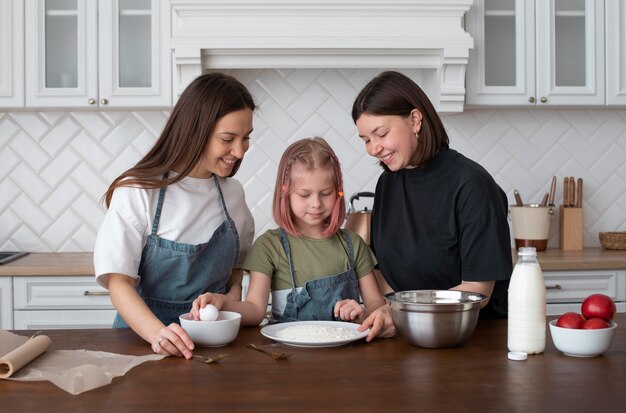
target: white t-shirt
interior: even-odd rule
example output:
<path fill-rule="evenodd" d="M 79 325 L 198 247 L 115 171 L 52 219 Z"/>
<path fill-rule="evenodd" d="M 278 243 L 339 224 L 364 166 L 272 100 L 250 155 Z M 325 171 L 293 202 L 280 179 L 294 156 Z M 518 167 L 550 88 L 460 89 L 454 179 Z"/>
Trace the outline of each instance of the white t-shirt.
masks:
<path fill-rule="evenodd" d="M 114 191 L 111 203 L 97 236 L 94 251 L 94 263 L 96 280 L 103 288 L 108 288 L 108 273 L 119 273 L 134 277 L 137 285 L 140 279 L 138 272 L 142 251 L 151 232 L 159 195 L 159 189 L 148 189 L 133 187 L 119 187 Z M 219 193 L 213 178 L 202 179 L 187 177 L 166 188 L 157 235 L 162 238 L 178 242 L 196 245 L 208 242 L 217 228 L 221 225 L 226 218 L 219 197 Z M 254 238 L 254 220 L 245 200 L 243 188 L 240 182 L 232 178 L 218 178 L 229 214 L 235 222 L 240 241 L 240 253 L 235 265 L 240 266 L 246 256 Z"/>

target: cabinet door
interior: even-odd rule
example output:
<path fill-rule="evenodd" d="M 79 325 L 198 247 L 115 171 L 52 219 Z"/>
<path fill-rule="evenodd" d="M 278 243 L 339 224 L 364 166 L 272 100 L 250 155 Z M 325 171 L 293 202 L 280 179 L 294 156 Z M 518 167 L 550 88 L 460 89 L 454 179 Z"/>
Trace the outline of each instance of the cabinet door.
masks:
<path fill-rule="evenodd" d="M 25 3 L 26 85 L 26 105 L 30 107 L 83 107 L 96 106 L 97 100 L 97 0 L 30 0 Z"/>
<path fill-rule="evenodd" d="M 467 72 L 467 89 L 466 104 L 495 105 L 499 104 L 522 105 L 535 105 L 535 1 L 521 0 L 476 0 L 466 16 L 466 28 L 475 40 L 474 48 L 470 50 Z"/>
<path fill-rule="evenodd" d="M 21 0 L 0 0 L 0 107 L 24 107 L 24 27 L 23 4 Z"/>
<path fill-rule="evenodd" d="M 613 0 L 606 2 L 606 47 L 607 75 L 606 100 L 608 105 L 626 105 L 626 0 Z"/>
<path fill-rule="evenodd" d="M 127 106 L 165 107 L 171 105 L 171 76 L 169 44 L 167 33 L 168 2 L 162 2 L 158 0 L 116 0 L 114 1 L 100 1 L 99 6 L 99 16 L 100 106 L 121 107 Z"/>
<path fill-rule="evenodd" d="M 592 0 L 542 0 L 536 2 L 537 12 L 537 32 L 536 36 L 537 58 L 537 97 L 539 105 L 605 105 L 604 48 L 604 2 Z"/>
<path fill-rule="evenodd" d="M 13 315 L 15 329 L 49 329 L 72 328 L 111 328 L 116 313 L 111 304 L 108 292 L 97 284 L 93 276 L 39 276 L 37 277 L 13 277 L 14 310 Z"/>
<path fill-rule="evenodd" d="M 19 310 L 29 310 L 42 309 L 46 310 L 61 309 L 79 310 L 84 309 L 112 309 L 108 291 L 97 284 L 93 276 L 70 276 L 66 277 L 56 276 L 40 276 L 38 277 L 14 277 L 13 281 L 14 289 L 14 309 Z"/>
<path fill-rule="evenodd" d="M 13 329 L 13 316 L 12 283 L 11 277 L 0 277 L 0 328 L 7 330 Z"/>
<path fill-rule="evenodd" d="M 587 296 L 594 293 L 599 293 L 604 294 L 610 297 L 617 303 L 624 303 L 626 300 L 626 271 L 622 270 L 579 270 L 575 271 L 544 271 L 544 279 L 546 287 L 547 302 L 551 304 L 556 303 L 582 303 Z"/>
<path fill-rule="evenodd" d="M 116 310 L 86 310 L 80 311 L 72 310 L 36 311 L 38 310 L 26 311 L 19 310 L 14 312 L 15 322 L 15 329 L 24 330 L 39 330 L 62 329 L 86 329 L 111 328 L 116 314 Z"/>

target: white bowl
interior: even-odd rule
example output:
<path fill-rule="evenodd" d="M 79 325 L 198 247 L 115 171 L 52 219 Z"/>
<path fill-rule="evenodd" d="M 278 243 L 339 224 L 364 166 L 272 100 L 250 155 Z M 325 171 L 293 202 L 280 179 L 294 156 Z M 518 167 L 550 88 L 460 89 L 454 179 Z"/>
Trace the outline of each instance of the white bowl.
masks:
<path fill-rule="evenodd" d="M 235 339 L 239 330 L 241 319 L 241 314 L 229 311 L 220 311 L 217 321 L 209 321 L 193 320 L 189 313 L 183 314 L 179 316 L 180 324 L 187 332 L 196 345 L 206 347 L 214 347 L 225 346 Z"/>
<path fill-rule="evenodd" d="M 581 357 L 594 357 L 599 355 L 606 351 L 610 346 L 616 331 L 617 325 L 614 321 L 610 323 L 610 327 L 602 329 L 573 329 L 560 327 L 556 326 L 557 320 L 551 320 L 549 324 L 550 331 L 554 345 L 558 350 L 567 355 Z"/>

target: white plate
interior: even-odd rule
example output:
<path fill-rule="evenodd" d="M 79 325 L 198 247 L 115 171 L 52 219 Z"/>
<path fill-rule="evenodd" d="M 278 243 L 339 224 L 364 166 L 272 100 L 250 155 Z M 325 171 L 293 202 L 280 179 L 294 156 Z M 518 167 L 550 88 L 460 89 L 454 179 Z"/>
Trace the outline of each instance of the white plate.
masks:
<path fill-rule="evenodd" d="M 295 322 L 288 322 L 270 325 L 266 326 L 261 329 L 261 333 L 266 337 L 278 342 L 291 346 L 312 348 L 331 347 L 341 346 L 364 338 L 369 334 L 369 329 L 362 332 L 357 331 L 359 324 L 347 322 L 329 321 L 299 321 Z M 340 339 L 329 341 L 315 341 L 291 340 L 278 337 L 278 332 L 286 328 L 300 325 L 326 326 L 329 327 L 338 327 L 359 333 L 350 339 Z"/>

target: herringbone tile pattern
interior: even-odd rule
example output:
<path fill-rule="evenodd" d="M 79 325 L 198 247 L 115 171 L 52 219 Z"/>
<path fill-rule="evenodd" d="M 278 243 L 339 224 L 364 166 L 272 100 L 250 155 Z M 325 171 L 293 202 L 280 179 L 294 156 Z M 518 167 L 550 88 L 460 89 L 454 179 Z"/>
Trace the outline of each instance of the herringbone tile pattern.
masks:
<path fill-rule="evenodd" d="M 109 182 L 139 159 L 155 141 L 168 116 L 166 111 L 133 111 L 81 112 L 0 112 L 0 250 L 57 251 L 91 251 L 104 211 L 100 200 Z M 486 167 L 513 201 L 513 189 L 518 189 L 526 201 L 538 202 L 548 189 L 551 177 L 556 174 L 560 184 L 563 176 L 582 177 L 585 181 L 584 210 L 585 246 L 598 246 L 598 231 L 626 230 L 626 110 L 598 109 L 542 110 L 473 110 L 443 117 L 453 147 Z M 258 234 L 274 226 L 271 216 L 271 199 L 277 164 L 283 150 L 295 139 L 316 135 L 325 137 L 339 155 L 344 170 L 346 196 L 362 190 L 373 191 L 380 170 L 375 161 L 365 153 L 350 116 L 351 103 L 359 90 L 378 70 L 299 69 L 295 70 L 234 70 L 230 72 L 249 86 L 259 106 L 255 119 L 253 143 L 237 176 L 245 186 L 247 201 L 254 214 Z M 558 223 L 552 225 L 550 246 L 558 246 Z M 356 204 L 357 209 L 372 205 L 370 199 Z M 558 185 L 556 197 L 560 204 L 562 187 Z M 419 74 L 406 72 L 419 80 Z"/>

